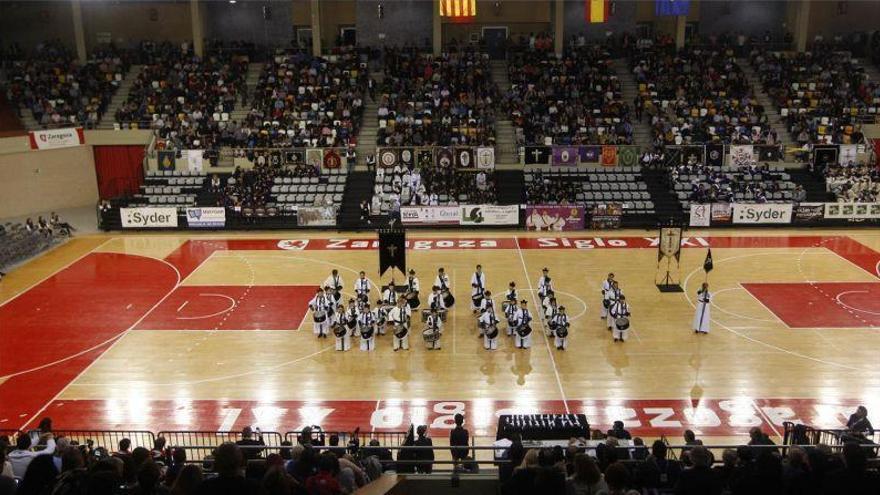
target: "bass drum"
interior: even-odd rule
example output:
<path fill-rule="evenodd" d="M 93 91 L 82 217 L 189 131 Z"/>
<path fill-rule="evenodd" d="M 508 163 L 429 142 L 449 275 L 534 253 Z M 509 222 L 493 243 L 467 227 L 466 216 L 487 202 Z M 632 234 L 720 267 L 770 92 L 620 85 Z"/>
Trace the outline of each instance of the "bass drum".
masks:
<path fill-rule="evenodd" d="M 498 337 L 499 333 L 499 331 L 497 325 L 492 324 L 494 325 L 488 326 L 485 330 L 485 335 L 490 339 L 494 339 Z"/>
<path fill-rule="evenodd" d="M 517 328 L 516 331 L 519 336 L 523 338 L 527 337 L 532 332 L 532 328 L 528 325 L 524 325 Z"/>
<path fill-rule="evenodd" d="M 618 329 L 621 330 L 626 330 L 630 327 L 630 323 L 628 318 L 626 317 L 620 317 L 615 320 L 615 324 Z"/>
<path fill-rule="evenodd" d="M 455 298 L 450 291 L 446 290 L 442 292 L 442 294 L 443 300 L 446 308 L 450 308 L 454 306 L 455 302 Z"/>

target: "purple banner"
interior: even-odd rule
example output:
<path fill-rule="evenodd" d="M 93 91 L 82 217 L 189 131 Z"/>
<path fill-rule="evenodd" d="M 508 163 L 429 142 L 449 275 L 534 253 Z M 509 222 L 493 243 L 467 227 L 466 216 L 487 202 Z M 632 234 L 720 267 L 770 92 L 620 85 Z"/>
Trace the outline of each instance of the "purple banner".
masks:
<path fill-rule="evenodd" d="M 578 160 L 578 149 L 575 147 L 562 147 L 558 146 L 553 148 L 552 165 L 557 166 L 565 166 L 576 165 Z"/>
<path fill-rule="evenodd" d="M 583 230 L 585 226 L 584 218 L 585 212 L 583 206 L 536 205 L 538 206 L 527 206 L 526 211 L 526 226 L 527 230 L 538 231 L 564 231 Z"/>
<path fill-rule="evenodd" d="M 581 163 L 598 163 L 600 160 L 601 151 L 601 147 L 597 146 L 583 146 L 579 148 L 580 159 Z"/>

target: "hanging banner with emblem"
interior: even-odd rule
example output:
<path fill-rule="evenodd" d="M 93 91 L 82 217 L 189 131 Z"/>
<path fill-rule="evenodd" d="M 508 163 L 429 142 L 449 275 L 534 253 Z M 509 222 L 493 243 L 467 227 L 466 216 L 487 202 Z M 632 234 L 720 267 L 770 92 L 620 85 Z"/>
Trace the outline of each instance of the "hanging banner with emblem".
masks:
<path fill-rule="evenodd" d="M 474 154 L 474 150 L 469 147 L 455 147 L 455 164 L 456 168 L 475 168 Z"/>
<path fill-rule="evenodd" d="M 162 171 L 171 171 L 175 170 L 176 151 L 171 151 L 165 150 L 163 151 L 157 151 L 158 163 L 158 169 Z"/>
<path fill-rule="evenodd" d="M 406 167 L 411 169 L 414 164 L 414 156 L 412 148 L 402 148 L 399 153 L 399 161 Z"/>
<path fill-rule="evenodd" d="M 604 166 L 613 166 L 617 165 L 617 146 L 603 146 L 601 154 L 601 164 Z"/>
<path fill-rule="evenodd" d="M 433 151 L 429 149 L 425 150 L 419 150 L 417 154 L 417 163 L 419 168 L 428 168 L 433 167 L 434 163 L 434 158 Z"/>
<path fill-rule="evenodd" d="M 337 151 L 333 148 L 325 149 L 323 160 L 323 169 L 337 169 L 341 167 L 342 161 L 341 157 Z"/>
<path fill-rule="evenodd" d="M 578 151 L 576 147 L 557 146 L 553 148 L 551 165 L 556 166 L 569 166 L 577 164 L 578 155 Z"/>
<path fill-rule="evenodd" d="M 525 164 L 547 164 L 550 158 L 550 148 L 546 146 L 527 146 L 525 149 Z"/>
<path fill-rule="evenodd" d="M 320 169 L 323 163 L 323 150 L 319 148 L 311 148 L 306 151 L 306 164 L 310 165 L 316 168 L 316 169 Z"/>
<path fill-rule="evenodd" d="M 724 150 L 724 144 L 711 144 L 706 146 L 707 161 L 707 165 L 714 167 L 719 167 L 723 166 Z"/>
<path fill-rule="evenodd" d="M 438 167 L 443 168 L 449 168 L 453 166 L 453 153 L 452 148 L 446 147 L 436 148 L 436 163 Z"/>
<path fill-rule="evenodd" d="M 481 169 L 495 169 L 495 151 L 493 147 L 478 147 L 477 150 L 477 167 Z"/>
<path fill-rule="evenodd" d="M 674 257 L 678 262 L 680 258 L 681 249 L 682 227 L 662 227 L 660 230 L 660 238 L 658 246 L 658 262 L 665 257 Z"/>
<path fill-rule="evenodd" d="M 639 161 L 639 146 L 618 146 L 618 164 L 621 166 L 630 167 L 637 166 Z"/>
<path fill-rule="evenodd" d="M 302 150 L 293 150 L 285 152 L 286 161 L 287 165 L 300 165 L 305 163 L 305 152 Z"/>
<path fill-rule="evenodd" d="M 391 168 L 395 166 L 398 161 L 398 155 L 396 150 L 388 148 L 380 148 L 377 153 L 378 155 L 378 162 L 379 166 L 387 168 Z"/>
<path fill-rule="evenodd" d="M 579 158 L 581 163 L 599 163 L 601 155 L 601 147 L 597 146 L 583 146 L 579 148 Z"/>

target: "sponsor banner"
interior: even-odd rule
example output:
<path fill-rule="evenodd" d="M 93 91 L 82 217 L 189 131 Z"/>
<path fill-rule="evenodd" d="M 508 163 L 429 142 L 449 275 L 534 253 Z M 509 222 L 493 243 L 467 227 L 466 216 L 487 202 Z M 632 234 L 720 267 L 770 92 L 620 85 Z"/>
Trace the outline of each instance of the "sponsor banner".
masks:
<path fill-rule="evenodd" d="M 402 223 L 406 225 L 458 225 L 460 211 L 459 207 L 455 206 L 450 207 L 446 206 L 405 206 L 400 209 Z"/>
<path fill-rule="evenodd" d="M 826 203 L 824 206 L 824 218 L 829 219 L 861 220 L 864 219 L 880 219 L 880 203 Z"/>
<path fill-rule="evenodd" d="M 478 147 L 477 150 L 477 167 L 481 169 L 495 169 L 495 149 L 492 147 Z"/>
<path fill-rule="evenodd" d="M 332 206 L 315 207 L 301 206 L 297 208 L 297 226 L 336 226 L 336 208 Z"/>
<path fill-rule="evenodd" d="M 30 131 L 29 136 L 30 148 L 33 150 L 41 150 L 54 149 L 78 146 L 85 144 L 84 136 L 82 128 L 64 128 L 57 129 Z"/>
<path fill-rule="evenodd" d="M 187 208 L 186 213 L 187 225 L 190 227 L 211 228 L 224 227 L 226 222 L 226 210 L 222 207 L 202 207 L 198 208 Z"/>
<path fill-rule="evenodd" d="M 791 222 L 792 213 L 793 209 L 791 204 L 775 204 L 771 203 L 763 204 L 751 204 L 735 203 L 733 206 L 733 216 L 732 220 L 734 224 L 786 224 Z"/>
<path fill-rule="evenodd" d="M 711 212 L 712 204 L 690 204 L 690 214 L 689 225 L 692 227 L 706 227 L 710 226 L 711 218 Z"/>
<path fill-rule="evenodd" d="M 798 203 L 793 210 L 793 223 L 810 223 L 820 221 L 823 219 L 825 207 L 825 203 Z"/>
<path fill-rule="evenodd" d="M 519 225 L 519 205 L 460 205 L 460 225 Z"/>
<path fill-rule="evenodd" d="M 713 203 L 711 211 L 711 224 L 727 224 L 732 222 L 732 207 L 731 203 Z"/>
<path fill-rule="evenodd" d="M 178 224 L 177 209 L 174 207 L 140 207 L 136 208 L 120 208 L 120 214 L 123 228 L 176 228 Z"/>
<path fill-rule="evenodd" d="M 455 427 L 454 416 L 461 413 L 470 419 L 469 426 L 493 437 L 499 416 L 507 414 L 585 414 L 591 427 L 600 430 L 608 429 L 619 419 L 634 436 L 652 437 L 680 435 L 684 429 L 698 430 L 701 436 L 746 437 L 751 428 L 756 427 L 768 431 L 783 431 L 785 422 L 800 423 L 827 429 L 844 429 L 850 415 L 858 405 L 871 402 L 869 397 L 823 398 L 705 398 L 695 401 L 689 397 L 642 399 L 608 399 L 578 398 L 526 401 L 505 399 L 455 400 L 430 400 L 390 397 L 379 400 L 285 400 L 268 403 L 250 400 L 187 400 L 187 414 L 180 415 L 180 400 L 124 399 L 113 401 L 88 399 L 69 401 L 55 401 L 50 407 L 55 422 L 73 430 L 101 429 L 138 430 L 149 424 L 155 430 L 183 429 L 204 431 L 239 430 L 253 423 L 253 418 L 260 418 L 260 425 L 268 431 L 298 430 L 309 424 L 321 424 L 325 431 L 351 431 L 358 427 L 378 431 L 404 431 L 410 424 L 425 424 L 434 436 L 446 436 Z M 241 411 L 232 423 L 226 423 L 229 410 Z M 100 424 L 101 418 L 117 418 L 112 423 Z M 273 414 L 264 413 L 270 406 Z"/>
<path fill-rule="evenodd" d="M 585 211 L 583 206 L 538 205 L 526 207 L 526 229 L 536 231 L 564 231 L 583 230 L 585 225 L 584 221 Z"/>

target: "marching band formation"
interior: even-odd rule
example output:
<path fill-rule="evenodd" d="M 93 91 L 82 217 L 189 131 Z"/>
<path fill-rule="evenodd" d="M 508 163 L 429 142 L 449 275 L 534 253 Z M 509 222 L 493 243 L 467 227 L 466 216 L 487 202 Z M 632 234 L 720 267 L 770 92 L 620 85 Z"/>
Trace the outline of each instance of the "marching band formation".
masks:
<path fill-rule="evenodd" d="M 420 312 L 424 326 L 422 337 L 428 350 L 440 350 L 444 325 L 449 311 L 455 304 L 449 277 L 441 266 L 438 271 L 427 299 L 427 307 L 421 309 L 420 282 L 414 270 L 409 270 L 405 283 L 399 286 L 393 282 L 382 288 L 373 308 L 370 303 L 372 287 L 376 287 L 362 270 L 353 285 L 354 297 L 343 303 L 344 283 L 340 274 L 334 269 L 309 303 L 313 319 L 313 332 L 319 338 L 327 338 L 331 332 L 335 338 L 337 351 L 351 350 L 353 338 L 358 337 L 361 351 L 373 351 L 376 347 L 376 338 L 391 331 L 394 351 L 409 350 L 409 335 L 413 325 L 413 312 Z M 513 339 L 516 349 L 529 349 L 532 345 L 532 324 L 534 317 L 529 308 L 528 300 L 519 296 L 515 282 L 510 282 L 498 310 L 488 285 L 487 276 L 481 265 L 477 265 L 470 279 L 471 291 L 471 310 L 474 316 L 477 333 L 486 350 L 497 350 L 501 333 L 500 324 L 506 324 L 503 335 Z M 547 338 L 552 339 L 557 351 L 567 350 L 571 324 L 571 319 L 564 306 L 557 304 L 553 281 L 546 266 L 536 284 L 540 310 L 538 317 Z M 631 309 L 612 272 L 602 284 L 600 318 L 605 319 L 615 342 L 625 342 L 630 326 Z M 704 313 L 708 302 L 708 290 L 704 287 L 699 299 Z M 708 327 L 708 318 L 700 318 L 698 326 Z"/>

